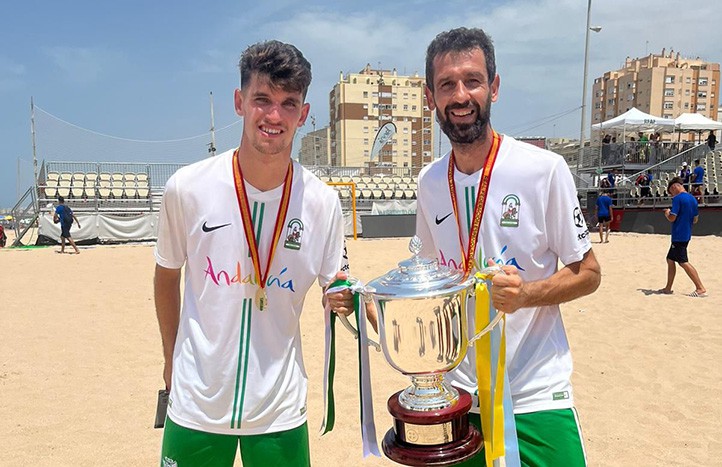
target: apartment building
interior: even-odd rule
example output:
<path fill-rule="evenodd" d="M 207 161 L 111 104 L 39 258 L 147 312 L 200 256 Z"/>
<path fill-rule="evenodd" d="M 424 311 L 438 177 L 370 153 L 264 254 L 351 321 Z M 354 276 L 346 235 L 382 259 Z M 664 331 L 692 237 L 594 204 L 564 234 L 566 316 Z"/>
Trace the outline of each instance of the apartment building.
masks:
<path fill-rule="evenodd" d="M 330 137 L 330 128 L 327 126 L 317 130 L 309 132 L 301 138 L 301 144 L 298 155 L 298 159 L 301 164 L 305 166 L 325 166 L 330 164 L 330 150 L 331 146 Z"/>
<path fill-rule="evenodd" d="M 339 74 L 339 79 L 330 93 L 330 165 L 360 167 L 374 165 L 415 168 L 419 169 L 433 160 L 434 134 L 434 120 L 425 98 L 425 79 L 417 74 L 411 76 L 399 75 L 395 69 L 391 70 L 372 69 L 369 64 L 358 73 Z M 389 121 L 393 122 L 397 130 L 395 135 L 382 149 L 374 161 L 370 162 L 373 143 L 379 128 Z"/>
<path fill-rule="evenodd" d="M 684 113 L 699 113 L 716 120 L 719 101 L 720 64 L 707 62 L 698 58 L 685 58 L 678 52 L 662 50 L 661 54 L 651 54 L 645 57 L 632 59 L 627 57 L 623 68 L 605 73 L 594 81 L 592 92 L 592 124 L 603 122 L 623 113 L 634 107 L 652 115 L 667 118 L 675 118 Z M 594 135 L 597 140 L 599 135 Z"/>

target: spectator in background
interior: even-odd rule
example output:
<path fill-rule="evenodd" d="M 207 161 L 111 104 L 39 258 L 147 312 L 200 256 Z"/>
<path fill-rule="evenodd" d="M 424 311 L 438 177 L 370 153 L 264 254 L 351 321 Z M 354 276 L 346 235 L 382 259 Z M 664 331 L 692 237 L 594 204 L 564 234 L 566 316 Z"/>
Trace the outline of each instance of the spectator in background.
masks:
<path fill-rule="evenodd" d="M 668 269 L 666 286 L 658 292 L 664 294 L 673 294 L 672 287 L 676 273 L 676 262 L 680 265 L 695 285 L 695 290 L 687 295 L 694 297 L 706 297 L 707 294 L 696 269 L 688 262 L 687 248 L 691 237 L 692 225 L 698 222 L 698 205 L 695 199 L 690 194 L 686 192 L 679 177 L 675 177 L 668 183 L 668 192 L 673 197 L 671 209 L 665 209 L 664 214 L 667 220 L 672 223 L 671 246 L 666 258 Z"/>
<path fill-rule="evenodd" d="M 1 223 L 0 226 L 0 248 L 6 247 L 7 237 L 5 233 L 4 228 Z"/>
<path fill-rule="evenodd" d="M 643 172 L 636 178 L 635 185 L 640 186 L 640 197 L 638 201 L 638 205 L 644 204 L 644 199 L 651 196 L 651 183 L 652 177 L 651 170 L 647 172 Z"/>
<path fill-rule="evenodd" d="M 597 218 L 599 225 L 599 229 L 600 243 L 608 243 L 611 221 L 613 217 L 613 209 L 612 200 L 607 191 L 602 191 L 601 195 L 598 197 L 596 202 Z"/>
<path fill-rule="evenodd" d="M 690 191 L 690 170 L 688 165 L 686 161 L 682 162 L 682 167 L 679 174 L 679 178 L 681 178 L 684 187 L 686 191 Z"/>
<path fill-rule="evenodd" d="M 706 140 L 710 150 L 714 150 L 716 146 L 717 142 L 717 139 L 715 134 L 713 130 L 710 130 L 709 134 Z"/>
<path fill-rule="evenodd" d="M 705 169 L 701 166 L 700 159 L 696 159 L 694 169 L 691 175 L 692 195 L 696 198 L 698 203 L 703 201 L 702 199 L 704 192 L 703 188 Z"/>
<path fill-rule="evenodd" d="M 60 223 L 61 231 L 61 248 L 59 253 L 64 253 L 66 241 L 66 239 L 75 250 L 75 254 L 79 254 L 80 252 L 70 234 L 70 230 L 74 220 L 77 224 L 78 228 L 81 228 L 79 221 L 70 208 L 64 204 L 64 199 L 62 196 L 58 196 L 58 205 L 55 210 L 53 218 L 53 223 Z"/>

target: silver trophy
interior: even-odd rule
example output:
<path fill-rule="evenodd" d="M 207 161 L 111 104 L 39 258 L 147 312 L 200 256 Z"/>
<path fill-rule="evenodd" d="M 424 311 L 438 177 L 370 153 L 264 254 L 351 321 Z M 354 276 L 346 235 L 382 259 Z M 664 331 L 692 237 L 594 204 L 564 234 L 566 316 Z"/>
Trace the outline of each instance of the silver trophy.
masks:
<path fill-rule="evenodd" d="M 452 387 L 444 378 L 444 374 L 458 366 L 466 354 L 469 345 L 493 328 L 501 319 L 500 313 L 479 333 L 469 340 L 467 332 L 467 301 L 474 294 L 475 277 L 464 278 L 464 272 L 439 265 L 437 260 L 420 257 L 421 241 L 415 236 L 408 247 L 414 256 L 399 263 L 399 267 L 369 282 L 363 293 L 365 299 L 374 298 L 378 312 L 380 344 L 386 359 L 392 367 L 411 378 L 412 385 L 393 395 L 388 401 L 388 408 L 394 419 L 394 427 L 387 432 L 382 445 L 385 454 L 394 461 L 408 465 L 451 465 L 470 458 L 481 449 L 483 439 L 478 430 L 468 423 L 468 413 L 472 403 L 471 397 L 466 391 Z M 499 272 L 500 267 L 482 271 L 491 274 Z"/>

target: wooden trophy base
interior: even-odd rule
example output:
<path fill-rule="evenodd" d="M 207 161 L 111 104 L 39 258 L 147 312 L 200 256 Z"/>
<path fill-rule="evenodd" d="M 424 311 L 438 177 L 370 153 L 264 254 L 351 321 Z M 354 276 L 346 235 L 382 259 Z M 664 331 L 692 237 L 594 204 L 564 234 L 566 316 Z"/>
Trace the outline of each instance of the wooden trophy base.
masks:
<path fill-rule="evenodd" d="M 468 412 L 472 404 L 472 398 L 468 392 L 459 389 L 459 398 L 456 404 L 444 409 L 433 411 L 412 411 L 401 406 L 398 399 L 399 391 L 388 399 L 388 409 L 394 419 L 394 427 L 387 432 L 382 443 L 383 450 L 388 458 L 398 463 L 411 466 L 448 466 L 467 460 L 479 452 L 483 446 L 483 439 L 479 430 L 468 422 Z"/>

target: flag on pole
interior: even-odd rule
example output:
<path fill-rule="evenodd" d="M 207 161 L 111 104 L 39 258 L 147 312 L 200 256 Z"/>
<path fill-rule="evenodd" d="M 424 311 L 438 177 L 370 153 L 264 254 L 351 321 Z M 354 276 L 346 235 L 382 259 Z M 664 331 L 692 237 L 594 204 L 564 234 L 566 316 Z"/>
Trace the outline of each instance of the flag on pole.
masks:
<path fill-rule="evenodd" d="M 380 152 L 382 147 L 386 145 L 396 133 L 397 129 L 393 122 L 388 122 L 381 126 L 377 133 L 375 137 L 370 156 L 370 161 L 373 161 Z"/>

